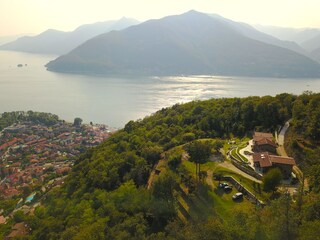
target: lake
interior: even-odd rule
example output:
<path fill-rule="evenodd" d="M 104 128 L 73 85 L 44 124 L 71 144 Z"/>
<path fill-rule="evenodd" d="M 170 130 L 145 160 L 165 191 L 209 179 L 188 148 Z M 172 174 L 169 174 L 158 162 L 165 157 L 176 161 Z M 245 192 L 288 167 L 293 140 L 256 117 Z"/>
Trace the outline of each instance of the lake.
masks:
<path fill-rule="evenodd" d="M 76 117 L 82 118 L 84 122 L 103 123 L 113 127 L 123 127 L 126 122 L 144 117 L 164 107 L 170 106 L 176 103 L 183 103 L 194 100 L 199 100 L 212 98 L 274 95 L 285 92 L 299 94 L 307 90 L 320 92 L 320 79 L 288 79 L 266 78 L 232 77 L 204 76 L 156 77 L 122 77 L 90 76 L 49 72 L 44 66 L 48 62 L 56 57 L 15 52 L 0 51 L 0 112 L 5 112 L 21 110 L 28 110 L 50 112 L 58 115 L 62 119 L 72 121 Z M 23 67 L 17 67 L 20 63 Z"/>

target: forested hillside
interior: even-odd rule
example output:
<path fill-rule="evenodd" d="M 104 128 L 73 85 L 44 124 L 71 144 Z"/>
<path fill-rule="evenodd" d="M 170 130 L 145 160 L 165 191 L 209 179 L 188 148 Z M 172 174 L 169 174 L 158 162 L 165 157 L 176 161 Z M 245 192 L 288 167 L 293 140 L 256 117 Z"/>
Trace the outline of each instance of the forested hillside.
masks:
<path fill-rule="evenodd" d="M 59 120 L 58 116 L 54 114 L 49 113 L 37 112 L 30 111 L 26 112 L 22 111 L 18 111 L 14 112 L 7 112 L 0 114 L 0 131 L 4 128 L 9 126 L 14 123 L 26 121 L 28 121 L 36 123 L 41 123 L 47 125 L 51 125 L 56 124 Z"/>
<path fill-rule="evenodd" d="M 172 164 L 171 170 L 161 175 L 154 184 L 152 190 L 146 190 L 146 186 L 151 169 L 163 155 L 164 152 L 180 145 L 202 138 L 227 139 L 233 136 L 240 137 L 251 134 L 253 130 L 273 131 L 293 117 L 292 123 L 294 131 L 308 141 L 319 141 L 318 127 L 320 94 L 306 93 L 300 96 L 281 94 L 276 96 L 218 99 L 203 101 L 196 101 L 163 109 L 153 115 L 142 120 L 128 122 L 123 129 L 117 132 L 105 142 L 80 157 L 63 186 L 55 189 L 47 195 L 43 206 L 37 208 L 33 216 L 23 217 L 32 229 L 29 239 L 165 239 L 316 239 L 320 227 L 320 214 L 318 204 L 320 197 L 316 191 L 302 197 L 300 201 L 294 203 L 285 195 L 273 201 L 263 209 L 252 207 L 251 211 L 237 210 L 228 218 L 215 214 L 205 219 L 183 223 L 177 218 L 175 188 L 182 180 L 176 169 L 180 163 Z M 318 156 L 313 159 L 313 166 L 320 166 Z M 310 175 L 311 180 L 317 175 Z"/>

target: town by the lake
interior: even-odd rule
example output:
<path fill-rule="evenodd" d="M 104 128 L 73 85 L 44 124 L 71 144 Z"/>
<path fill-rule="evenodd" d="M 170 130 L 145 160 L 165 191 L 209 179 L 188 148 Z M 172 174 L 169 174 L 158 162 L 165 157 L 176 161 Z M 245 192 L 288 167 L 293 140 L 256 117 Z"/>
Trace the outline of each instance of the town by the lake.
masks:
<path fill-rule="evenodd" d="M 87 149 L 98 145 L 109 137 L 110 133 L 116 130 L 102 124 L 81 124 L 81 119 L 75 119 L 75 123 L 69 123 L 64 121 L 60 121 L 54 125 L 50 126 L 32 122 L 24 122 L 16 123 L 3 129 L 0 134 L 0 197 L 6 199 L 15 199 L 16 203 L 16 210 L 22 210 L 26 213 L 31 211 L 34 207 L 32 203 L 35 199 L 38 199 L 51 189 L 62 184 L 65 177 L 70 171 L 76 159 Z M 3 211 L 0 206 L 0 219 L 5 222 L 5 219 L 2 215 Z M 78 121 L 77 125 L 74 124 Z"/>

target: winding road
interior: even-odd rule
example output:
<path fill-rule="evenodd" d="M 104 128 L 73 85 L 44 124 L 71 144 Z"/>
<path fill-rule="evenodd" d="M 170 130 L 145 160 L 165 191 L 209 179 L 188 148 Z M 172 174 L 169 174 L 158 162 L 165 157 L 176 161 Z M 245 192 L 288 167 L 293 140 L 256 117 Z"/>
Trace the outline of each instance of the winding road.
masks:
<path fill-rule="evenodd" d="M 284 145 L 285 134 L 288 129 L 289 128 L 291 119 L 289 120 L 288 120 L 282 128 L 277 138 L 277 142 L 279 146 L 277 150 L 279 155 L 286 157 L 288 157 L 288 156 L 285 150 Z M 296 165 L 293 166 L 293 170 L 297 175 L 297 176 L 300 180 L 300 182 L 303 178 L 303 173 L 300 168 Z M 308 187 L 308 183 L 307 179 L 304 179 L 304 185 L 307 189 Z"/>
<path fill-rule="evenodd" d="M 285 124 L 282 128 L 276 139 L 277 139 L 278 146 L 279 144 L 278 151 L 279 155 L 283 156 L 288 157 L 288 156 L 285 150 L 284 146 L 284 142 L 285 134 L 290 125 L 290 120 L 285 123 Z"/>

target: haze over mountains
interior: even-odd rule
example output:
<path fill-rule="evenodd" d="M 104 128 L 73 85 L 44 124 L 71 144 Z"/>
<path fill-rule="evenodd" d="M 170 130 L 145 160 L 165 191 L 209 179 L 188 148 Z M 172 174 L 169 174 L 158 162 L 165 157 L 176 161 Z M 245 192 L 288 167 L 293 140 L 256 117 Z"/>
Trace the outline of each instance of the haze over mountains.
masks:
<path fill-rule="evenodd" d="M 254 27 L 258 30 L 267 34 L 275 37 L 279 39 L 289 41 L 293 41 L 299 44 L 299 45 L 315 37 L 320 34 L 320 29 L 314 28 L 290 28 L 271 26 L 255 25 Z"/>
<path fill-rule="evenodd" d="M 151 20 L 125 29 L 121 31 L 114 31 L 100 35 L 86 42 L 70 52 L 47 64 L 48 70 L 54 71 L 80 73 L 117 74 L 171 75 L 191 74 L 225 75 L 277 77 L 320 77 L 320 65 L 306 56 L 285 48 L 276 46 L 284 43 L 272 37 L 258 32 L 246 24 L 238 23 L 216 16 L 212 16 L 194 11 L 191 11 L 181 15 L 167 17 L 157 20 Z M 293 47 L 303 51 L 297 45 L 290 43 L 288 49 Z"/>
<path fill-rule="evenodd" d="M 237 31 L 243 35 L 249 38 L 256 40 L 273 45 L 289 49 L 302 54 L 307 55 L 309 54 L 300 46 L 294 41 L 291 39 L 283 39 L 281 40 L 271 34 L 267 34 L 261 31 L 259 31 L 250 25 L 245 23 L 232 21 L 232 20 L 224 18 L 216 14 L 209 14 L 214 18 L 224 22 L 229 25 L 230 25 Z"/>
<path fill-rule="evenodd" d="M 299 44 L 304 50 L 310 54 L 308 55 L 319 61 L 320 61 L 320 29 L 314 28 L 305 28 L 297 29 L 289 28 L 285 28 L 269 26 L 263 26 L 257 25 L 256 27 L 258 30 L 282 40 L 286 40 L 293 41 Z"/>
<path fill-rule="evenodd" d="M 95 74 L 181 75 L 188 74 L 228 75 L 249 76 L 278 77 L 320 77 L 320 29 L 295 29 L 260 26 L 253 27 L 245 23 L 237 22 L 224 18 L 216 14 L 207 14 L 191 11 L 181 15 L 167 17 L 157 20 L 150 20 L 138 25 L 138 21 L 131 19 L 123 18 L 119 20 L 83 25 L 71 32 L 64 32 L 50 29 L 34 37 L 23 37 L 9 43 L 0 46 L 0 50 L 9 50 L 45 54 L 66 54 L 47 64 L 48 70 L 61 72 Z"/>
<path fill-rule="evenodd" d="M 122 18 L 119 20 L 108 21 L 89 24 L 83 25 L 74 30 L 75 31 L 67 32 L 60 31 L 58 30 L 50 29 L 38 35 L 30 37 L 30 36 L 21 37 L 14 41 L 0 46 L 0 50 L 9 50 L 27 52 L 31 53 L 46 54 L 65 54 L 86 41 L 100 34 L 114 30 L 120 30 L 132 25 L 140 23 L 136 20 L 127 18 Z"/>

